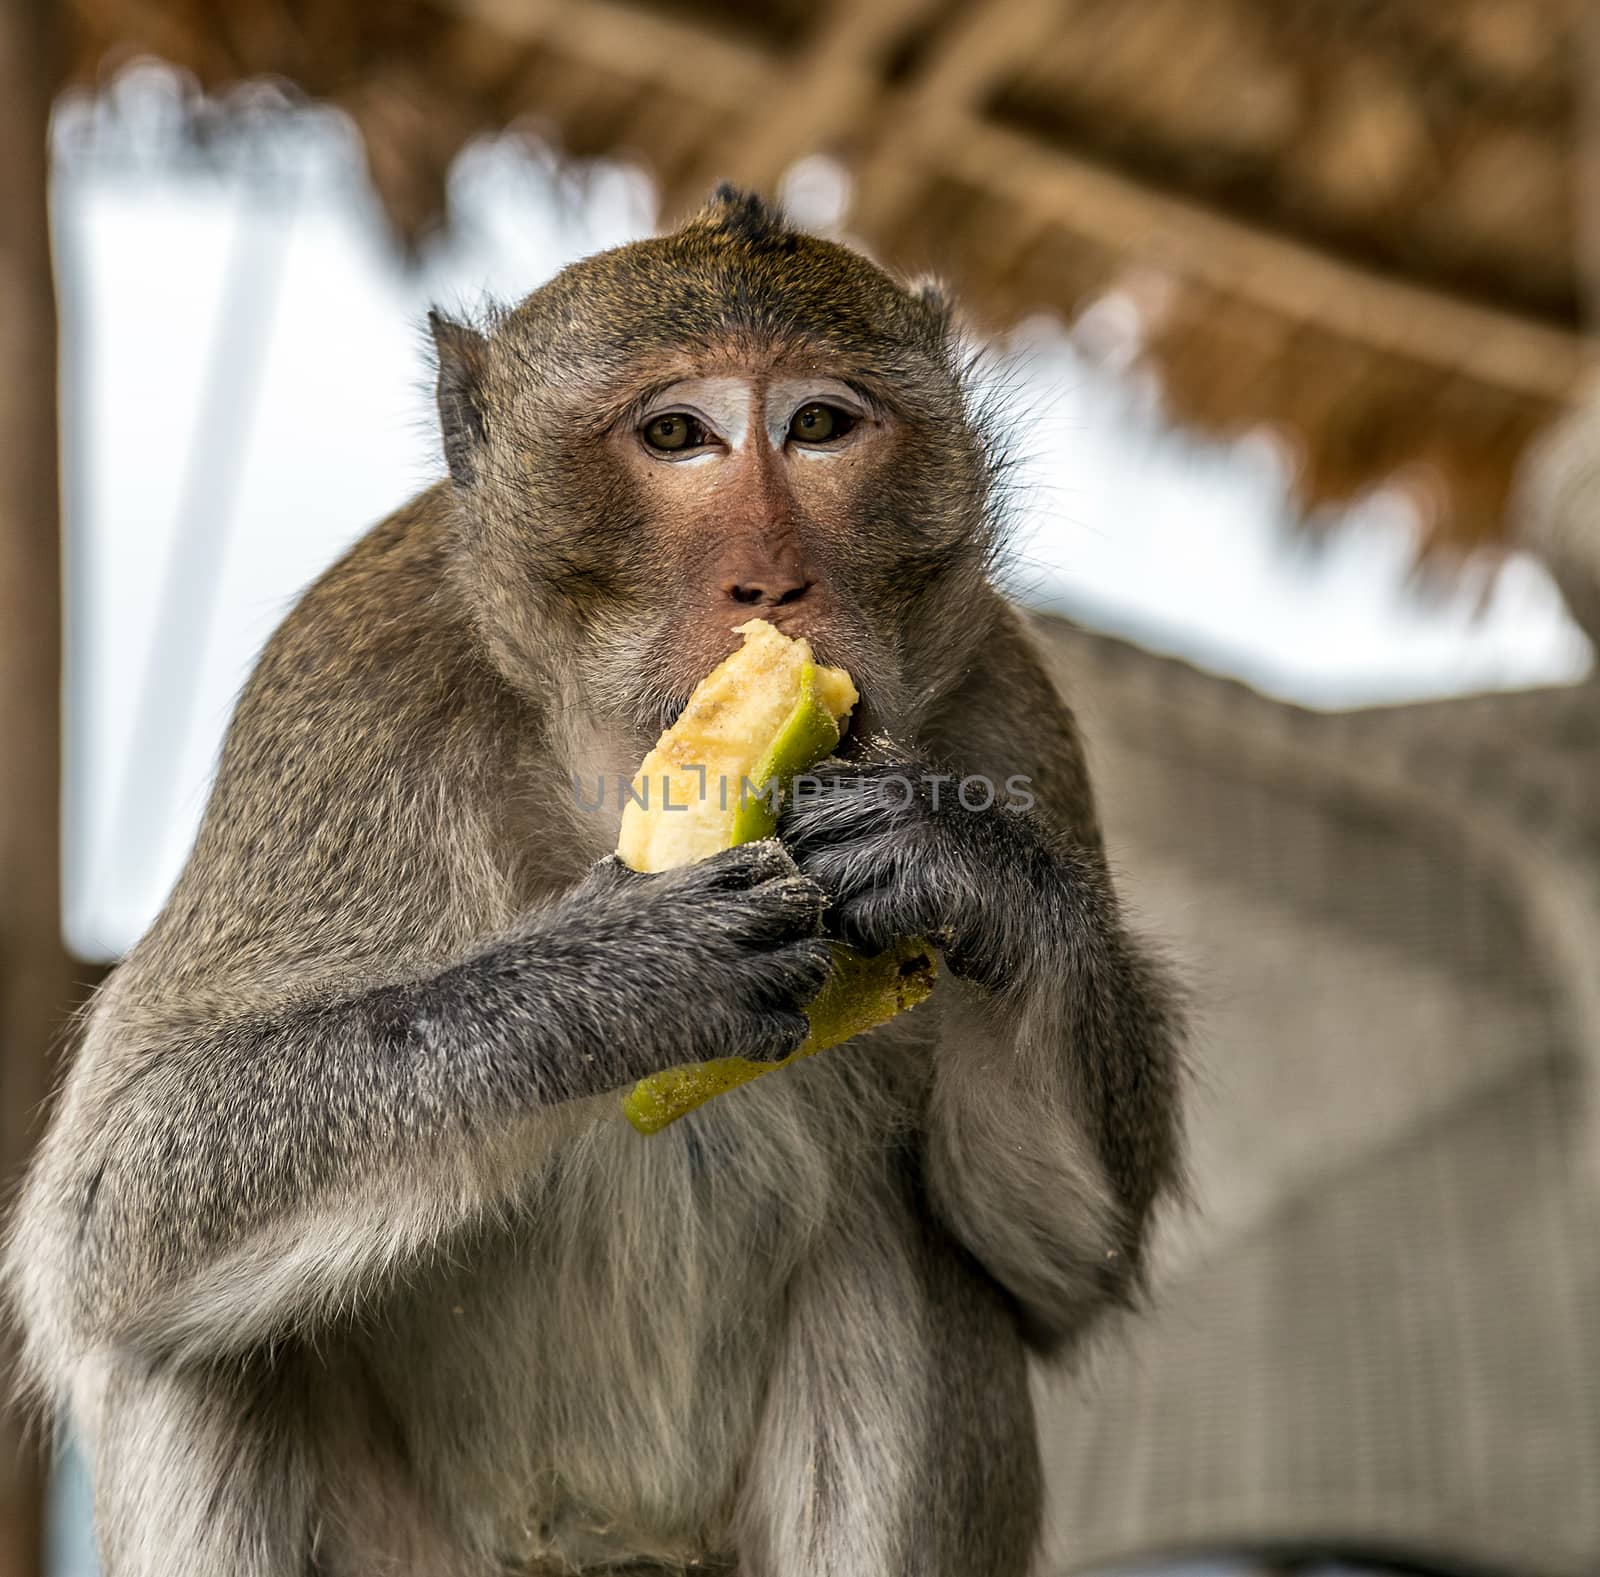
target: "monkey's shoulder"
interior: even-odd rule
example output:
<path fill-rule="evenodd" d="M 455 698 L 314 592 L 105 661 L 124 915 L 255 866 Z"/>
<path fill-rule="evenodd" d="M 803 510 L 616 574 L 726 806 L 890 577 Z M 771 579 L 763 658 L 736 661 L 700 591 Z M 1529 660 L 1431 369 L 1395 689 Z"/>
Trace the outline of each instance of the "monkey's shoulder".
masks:
<path fill-rule="evenodd" d="M 161 954 L 160 975 L 189 977 L 198 968 L 277 979 L 290 967 L 315 973 L 319 961 L 429 955 L 506 921 L 515 896 L 503 806 L 538 717 L 488 668 L 449 584 L 446 506 L 435 489 L 375 527 L 309 587 L 266 644 L 234 710 L 198 837 L 174 892 L 140 954 Z"/>
<path fill-rule="evenodd" d="M 443 489 L 437 486 L 421 494 L 369 529 L 303 591 L 265 646 L 252 677 L 252 684 L 306 689 L 331 675 L 349 675 L 365 669 L 397 669 L 408 679 L 466 653 L 469 631 L 451 567 L 449 505 Z"/>
<path fill-rule="evenodd" d="M 532 724 L 527 698 L 513 693 L 484 655 L 453 566 L 448 500 L 444 488 L 435 486 L 374 526 L 304 591 L 264 646 L 241 692 L 225 741 L 218 786 L 237 776 L 285 781 L 296 766 L 321 762 L 348 785 L 371 773 L 426 773 L 430 766 L 484 759 Z"/>

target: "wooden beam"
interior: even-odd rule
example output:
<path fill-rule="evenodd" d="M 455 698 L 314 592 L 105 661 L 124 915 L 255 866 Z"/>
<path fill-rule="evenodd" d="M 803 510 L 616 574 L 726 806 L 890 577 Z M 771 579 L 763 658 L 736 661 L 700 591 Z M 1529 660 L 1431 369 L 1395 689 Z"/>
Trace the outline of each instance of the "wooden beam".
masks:
<path fill-rule="evenodd" d="M 929 176 L 944 173 L 1029 208 L 1067 230 L 1129 259 L 1252 301 L 1290 322 L 1307 322 L 1372 349 L 1532 398 L 1565 403 L 1600 362 L 1600 340 L 1564 333 L 1540 322 L 1405 283 L 1234 220 L 1186 199 L 1171 196 L 1006 128 L 965 117 L 917 127 L 901 148 Z"/>
<path fill-rule="evenodd" d="M 802 53 L 785 69 L 775 92 L 747 104 L 741 134 L 728 148 L 714 151 L 701 169 L 702 185 L 724 178 L 772 195 L 786 168 L 801 156 L 819 151 L 843 152 L 871 121 L 884 93 L 879 59 L 894 39 L 933 11 L 938 0 L 875 0 L 872 4 L 846 3 L 832 12 L 830 25 L 816 29 Z"/>
<path fill-rule="evenodd" d="M 1025 215 L 1076 234 L 1112 253 L 1253 301 L 1290 322 L 1311 322 L 1361 345 L 1537 398 L 1565 401 L 1597 359 L 1597 344 L 1529 319 L 1407 284 L 1131 180 L 1110 169 L 983 119 L 984 101 L 998 79 L 1053 29 L 1071 24 L 1071 0 L 1004 0 L 963 14 L 885 120 L 886 135 L 859 181 L 859 211 L 867 228 L 887 239 L 930 178 L 949 174 L 981 191 L 1004 196 Z"/>
<path fill-rule="evenodd" d="M 540 46 L 597 67 L 665 87 L 696 101 L 707 101 L 734 112 L 744 112 L 756 96 L 765 97 L 779 87 L 778 63 L 766 51 L 721 37 L 712 30 L 628 7 L 613 0 L 480 0 L 444 0 L 450 8 L 517 43 Z"/>
<path fill-rule="evenodd" d="M 49 1084 L 49 1051 L 70 1009 L 71 973 L 60 938 L 60 774 L 61 596 L 56 411 L 56 318 L 47 222 L 47 128 L 58 63 L 55 7 L 46 0 L 12 0 L 0 9 L 0 368 L 0 683 L 0 1171 L 8 1203 L 28 1154 Z M 42 1465 L 37 1432 L 26 1431 L 13 1410 L 0 1419 L 0 1577 L 38 1577 L 42 1556 Z M 4 1335 L 6 1359 L 15 1354 L 15 1332 Z"/>
<path fill-rule="evenodd" d="M 981 112 L 985 100 L 997 83 L 1016 70 L 1018 62 L 1030 59 L 1037 45 L 1047 40 L 1052 33 L 1070 25 L 1077 0 L 989 0 L 986 4 L 968 5 L 957 12 L 929 54 L 913 85 L 903 94 L 901 111 L 936 120 L 949 117 L 966 118 Z"/>
<path fill-rule="evenodd" d="M 934 43 L 912 81 L 903 87 L 880 115 L 876 140 L 857 168 L 857 211 L 878 236 L 893 237 L 917 199 L 925 171 L 906 157 L 907 146 L 937 147 L 953 126 L 964 127 L 978 121 L 985 98 L 997 80 L 1057 28 L 1069 23 L 1073 0 L 993 0 L 989 4 L 966 7 L 957 12 Z"/>

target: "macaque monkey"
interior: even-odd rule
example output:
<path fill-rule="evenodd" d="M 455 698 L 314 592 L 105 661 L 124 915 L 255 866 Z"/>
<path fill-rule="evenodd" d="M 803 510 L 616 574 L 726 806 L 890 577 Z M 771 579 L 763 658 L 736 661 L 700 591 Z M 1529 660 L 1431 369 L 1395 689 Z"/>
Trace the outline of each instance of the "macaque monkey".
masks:
<path fill-rule="evenodd" d="M 962 375 L 967 361 L 938 290 L 904 286 L 846 247 L 798 232 L 761 200 L 724 188 L 682 229 L 586 259 L 476 327 L 433 314 L 446 477 L 378 525 L 308 590 L 268 643 L 238 703 L 195 849 L 157 921 L 98 993 L 11 1228 L 7 1266 L 33 1393 L 84 1442 L 106 1577 L 493 1577 L 544 1572 L 734 1570 L 752 1577 L 1020 1577 L 1038 1537 L 1040 1481 L 1025 1355 L 1070 1353 L 1104 1310 L 1134 1301 L 1151 1213 L 1178 1179 L 1180 1018 L 1162 972 L 1125 927 L 1103 853 L 1077 729 L 994 576 L 1002 541 L 996 448 Z M 750 617 L 805 637 L 862 692 L 852 737 L 770 838 L 661 875 L 619 865 L 615 790 Z M 869 947 L 926 935 L 945 959 L 932 999 L 877 1031 L 715 1100 L 649 1139 L 616 1120 L 618 1096 L 643 1075 L 716 1056 L 785 1057 L 828 968 L 828 935 Z M 976 811 L 950 790 L 971 777 L 1029 786 Z"/>

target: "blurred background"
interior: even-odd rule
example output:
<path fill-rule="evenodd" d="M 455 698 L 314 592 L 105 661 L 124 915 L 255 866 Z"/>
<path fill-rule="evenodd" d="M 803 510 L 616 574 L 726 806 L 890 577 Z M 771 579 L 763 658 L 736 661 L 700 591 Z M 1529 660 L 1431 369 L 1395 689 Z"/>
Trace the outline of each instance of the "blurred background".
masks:
<path fill-rule="evenodd" d="M 1593 400 L 1600 38 L 1582 0 L 699 0 L 6 0 L 0 24 L 0 1156 L 13 1178 L 37 1132 L 66 1015 L 153 919 L 192 840 L 231 703 L 259 647 L 304 584 L 378 518 L 442 474 L 422 322 L 427 305 L 517 299 L 571 259 L 673 222 L 725 177 L 779 196 L 798 220 L 956 287 L 1018 451 L 1009 589 L 1029 606 L 1089 731 L 1114 860 L 1143 923 L 1184 960 L 1197 1000 L 1194 1207 L 1166 1225 L 1156 1309 L 1075 1376 L 1038 1380 L 1052 1498 L 1048 1571 L 1172 1562 L 1250 1571 L 1359 1562 L 1435 1571 L 1593 1573 L 1600 1564 L 1600 1099 L 1600 421 Z M 0 1456 L 0 1577 L 92 1573 L 84 1485 L 11 1420 Z"/>

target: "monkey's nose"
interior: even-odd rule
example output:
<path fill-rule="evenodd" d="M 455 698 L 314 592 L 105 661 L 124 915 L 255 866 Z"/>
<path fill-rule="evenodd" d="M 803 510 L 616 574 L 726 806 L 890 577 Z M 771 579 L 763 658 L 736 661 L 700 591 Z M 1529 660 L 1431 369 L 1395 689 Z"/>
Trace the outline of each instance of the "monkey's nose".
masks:
<path fill-rule="evenodd" d="M 724 591 L 734 603 L 752 607 L 778 607 L 789 606 L 804 600 L 816 582 L 797 574 L 774 572 L 765 574 L 748 574 L 725 582 Z"/>

